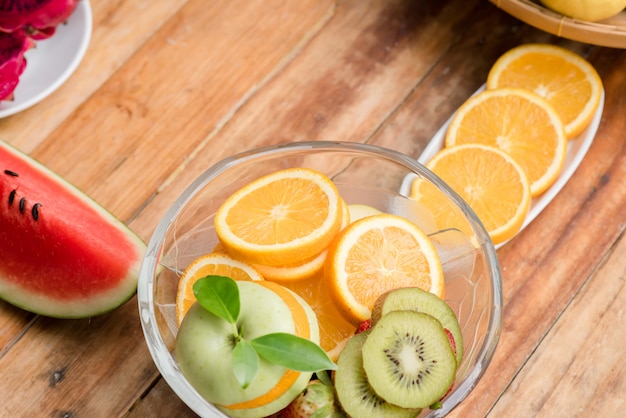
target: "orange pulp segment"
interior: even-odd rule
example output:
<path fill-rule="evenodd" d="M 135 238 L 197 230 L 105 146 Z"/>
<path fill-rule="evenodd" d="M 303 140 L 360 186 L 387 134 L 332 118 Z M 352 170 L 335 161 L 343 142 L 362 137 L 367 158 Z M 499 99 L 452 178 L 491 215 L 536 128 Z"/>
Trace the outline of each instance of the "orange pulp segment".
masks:
<path fill-rule="evenodd" d="M 304 168 L 291 168 L 271 173 L 252 182 L 237 191 L 226 200 L 217 211 L 215 218 L 216 233 L 229 254 L 235 258 L 254 264 L 262 264 L 272 266 L 294 265 L 315 257 L 324 250 L 339 231 L 342 223 L 343 203 L 338 191 L 331 179 L 319 172 Z"/>
<path fill-rule="evenodd" d="M 325 277 L 333 299 L 347 320 L 356 326 L 371 316 L 371 310 L 378 296 L 395 288 L 415 286 L 431 292 L 441 297 L 444 292 L 444 279 L 440 260 L 433 244 L 425 233 L 412 222 L 400 216 L 388 214 L 382 214 L 366 217 L 354 222 L 344 229 L 330 247 L 325 267 Z"/>

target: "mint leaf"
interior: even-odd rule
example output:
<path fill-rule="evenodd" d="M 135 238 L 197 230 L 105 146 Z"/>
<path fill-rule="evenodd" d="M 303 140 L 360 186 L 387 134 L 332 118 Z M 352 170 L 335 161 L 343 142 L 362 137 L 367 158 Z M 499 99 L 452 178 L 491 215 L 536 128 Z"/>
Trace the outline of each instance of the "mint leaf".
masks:
<path fill-rule="evenodd" d="M 257 373 L 259 366 L 259 357 L 256 351 L 249 343 L 242 339 L 240 339 L 233 350 L 232 359 L 232 365 L 234 374 L 237 380 L 243 389 L 247 388 Z"/>
<path fill-rule="evenodd" d="M 287 333 L 271 333 L 251 340 L 250 344 L 258 354 L 270 363 L 282 366 L 292 370 L 314 372 L 322 370 L 333 370 L 337 368 L 320 346 L 309 340 Z"/>
<path fill-rule="evenodd" d="M 210 312 L 232 324 L 235 324 L 239 315 L 240 309 L 239 289 L 235 281 L 228 277 L 211 275 L 200 279 L 193 284 L 193 291 L 196 298 L 200 305 Z"/>

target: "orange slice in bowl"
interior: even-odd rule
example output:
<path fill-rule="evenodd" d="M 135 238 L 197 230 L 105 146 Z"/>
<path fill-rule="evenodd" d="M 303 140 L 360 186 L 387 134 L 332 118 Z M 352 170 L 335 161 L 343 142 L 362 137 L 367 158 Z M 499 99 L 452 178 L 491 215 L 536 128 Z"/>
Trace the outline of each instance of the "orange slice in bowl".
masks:
<path fill-rule="evenodd" d="M 270 280 L 284 285 L 291 282 L 304 280 L 314 276 L 322 271 L 327 255 L 327 251 L 325 250 L 312 259 L 296 265 L 270 266 L 258 264 L 254 264 L 254 266 L 262 275 L 266 280 Z"/>
<path fill-rule="evenodd" d="M 354 334 L 356 328 L 353 324 L 344 319 L 343 315 L 338 309 L 330 293 L 329 287 L 321 274 L 304 280 L 283 283 L 284 286 L 290 289 L 299 295 L 310 305 L 317 317 L 320 330 L 320 345 L 327 353 L 332 360 L 336 361 L 341 351 L 347 342 L 348 338 Z"/>
<path fill-rule="evenodd" d="M 301 168 L 291 168 L 272 173 L 256 180 L 243 187 L 228 198 L 217 211 L 215 218 L 216 233 L 229 254 L 235 258 L 254 264 L 260 264 L 272 266 L 297 265 L 318 255 L 327 247 L 342 226 L 343 201 L 332 180 L 323 174 L 311 169 Z"/>
<path fill-rule="evenodd" d="M 329 248 L 325 269 L 325 274 L 331 294 L 339 309 L 354 326 L 371 317 L 371 310 L 378 296 L 395 288 L 416 286 L 442 297 L 444 290 L 444 279 L 440 259 L 433 244 L 425 233 L 412 222 L 405 218 L 390 214 L 382 214 L 365 217 L 352 223 L 344 229 Z"/>
<path fill-rule="evenodd" d="M 445 143 L 447 147 L 466 144 L 481 144 L 497 147 L 512 156 L 525 171 L 530 182 L 531 195 L 538 196 L 554 183 L 561 171 L 564 164 L 567 150 L 567 141 L 560 118 L 551 105 L 539 96 L 522 89 L 502 89 L 484 91 L 468 99 L 459 109 L 453 118 L 446 134 Z"/>
<path fill-rule="evenodd" d="M 311 259 L 304 260 L 296 264 L 290 265 L 271 266 L 260 264 L 254 264 L 254 267 L 262 274 L 265 279 L 277 282 L 284 285 L 291 282 L 304 280 L 317 275 L 322 271 L 327 255 L 327 250 L 325 249 Z M 350 218 L 351 214 L 347 205 L 342 199 L 342 221 L 341 230 L 350 223 Z"/>
<path fill-rule="evenodd" d="M 180 325 L 184 316 L 196 300 L 193 290 L 193 286 L 198 279 L 213 275 L 229 277 L 235 280 L 260 281 L 264 280 L 263 276 L 251 266 L 247 264 L 233 259 L 226 254 L 214 253 L 199 257 L 187 267 L 179 281 L 176 299 L 176 315 L 177 323 Z"/>
<path fill-rule="evenodd" d="M 543 97 L 553 105 L 564 124 L 566 136 L 570 138 L 574 138 L 583 131 L 590 122 L 599 105 L 602 93 L 602 82 L 597 72 L 589 62 L 574 52 L 558 46 L 545 44 L 527 44 L 513 48 L 499 58 L 492 67 L 488 75 L 487 84 L 488 89 L 508 87 L 522 88 L 533 92 Z"/>

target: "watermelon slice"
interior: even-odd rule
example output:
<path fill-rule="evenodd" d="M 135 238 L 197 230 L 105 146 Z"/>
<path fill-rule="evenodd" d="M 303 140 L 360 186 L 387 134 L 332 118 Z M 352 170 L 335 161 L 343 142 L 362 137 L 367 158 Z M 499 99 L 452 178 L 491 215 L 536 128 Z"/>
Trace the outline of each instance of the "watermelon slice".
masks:
<path fill-rule="evenodd" d="M 111 214 L 79 190 L 38 162 L 0 140 L 0 299 L 31 312 L 56 318 L 84 318 L 108 312 L 120 306 L 133 296 L 136 291 L 138 274 L 145 247 L 141 239 Z"/>

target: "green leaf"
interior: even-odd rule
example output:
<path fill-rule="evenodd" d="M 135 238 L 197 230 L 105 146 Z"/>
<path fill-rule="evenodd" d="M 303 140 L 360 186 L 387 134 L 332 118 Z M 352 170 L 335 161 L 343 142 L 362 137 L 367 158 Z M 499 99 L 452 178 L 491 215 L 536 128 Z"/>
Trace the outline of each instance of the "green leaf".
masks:
<path fill-rule="evenodd" d="M 233 350 L 232 361 L 232 367 L 236 378 L 243 389 L 247 388 L 257 373 L 259 366 L 259 357 L 256 351 L 249 343 L 242 339 L 240 339 Z"/>
<path fill-rule="evenodd" d="M 196 298 L 200 305 L 210 312 L 232 324 L 236 323 L 240 310 L 239 288 L 234 280 L 228 277 L 211 275 L 200 279 L 193 284 L 193 291 Z"/>
<path fill-rule="evenodd" d="M 250 341 L 250 345 L 255 349 L 258 354 L 270 363 L 282 366 L 292 370 L 314 372 L 322 370 L 333 370 L 337 368 L 320 346 L 309 340 L 287 333 L 272 333 L 254 339 Z"/>

